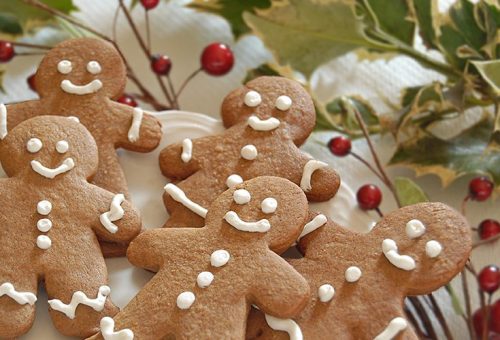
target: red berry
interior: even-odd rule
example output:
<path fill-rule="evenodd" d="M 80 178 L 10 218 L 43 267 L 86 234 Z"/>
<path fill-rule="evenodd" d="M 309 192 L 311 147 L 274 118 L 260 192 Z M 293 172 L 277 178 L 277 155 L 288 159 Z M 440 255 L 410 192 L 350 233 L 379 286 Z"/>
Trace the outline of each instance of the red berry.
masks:
<path fill-rule="evenodd" d="M 490 315 L 490 328 L 493 332 L 498 333 L 500 334 L 500 299 L 499 299 L 491 306 Z"/>
<path fill-rule="evenodd" d="M 141 3 L 143 7 L 147 10 L 150 10 L 154 8 L 158 5 L 160 0 L 141 0 Z"/>
<path fill-rule="evenodd" d="M 227 73 L 232 69 L 234 62 L 234 58 L 233 53 L 230 48 L 226 45 L 221 43 L 213 43 L 204 48 L 201 57 L 201 66 L 204 71 L 209 74 L 213 76 L 219 76 L 223 75 Z"/>
<path fill-rule="evenodd" d="M 499 288 L 500 284 L 500 269 L 495 265 L 491 265 L 484 267 L 481 271 L 478 276 L 478 280 L 480 288 L 485 292 L 491 294 Z"/>
<path fill-rule="evenodd" d="M 469 184 L 469 189 L 470 197 L 474 200 L 480 201 L 484 201 L 489 198 L 492 192 L 494 187 L 493 182 L 486 177 L 482 176 L 481 177 L 477 177 L 471 180 Z"/>
<path fill-rule="evenodd" d="M 494 236 L 500 233 L 500 224 L 498 221 L 491 219 L 487 219 L 485 220 L 484 220 L 479 224 L 478 231 L 480 238 L 484 240 Z"/>
<path fill-rule="evenodd" d="M 473 313 L 473 324 L 476 335 L 481 338 L 483 333 L 484 318 L 486 314 L 486 308 L 480 308 Z"/>
<path fill-rule="evenodd" d="M 7 62 L 11 60 L 14 56 L 15 54 L 14 47 L 10 42 L 4 41 L 0 41 L 0 62 Z"/>
<path fill-rule="evenodd" d="M 37 92 L 36 90 L 35 77 L 35 73 L 33 73 L 27 78 L 27 82 L 29 87 L 32 91 Z"/>
<path fill-rule="evenodd" d="M 132 96 L 125 94 L 124 94 L 119 98 L 117 99 L 117 103 L 118 101 L 119 103 L 133 107 L 137 107 L 138 105 L 134 98 Z"/>
<path fill-rule="evenodd" d="M 345 156 L 349 154 L 351 149 L 351 141 L 350 139 L 343 136 L 333 137 L 328 143 L 328 146 L 331 152 L 335 155 L 340 157 Z"/>
<path fill-rule="evenodd" d="M 151 57 L 151 67 L 154 72 L 159 75 L 168 75 L 172 66 L 172 63 L 169 57 L 165 55 L 155 55 Z"/>
<path fill-rule="evenodd" d="M 363 186 L 358 190 L 357 195 L 357 200 L 359 205 L 361 209 L 365 210 L 369 210 L 378 208 L 381 202 L 382 198 L 382 194 L 379 188 L 372 184 L 368 184 Z"/>

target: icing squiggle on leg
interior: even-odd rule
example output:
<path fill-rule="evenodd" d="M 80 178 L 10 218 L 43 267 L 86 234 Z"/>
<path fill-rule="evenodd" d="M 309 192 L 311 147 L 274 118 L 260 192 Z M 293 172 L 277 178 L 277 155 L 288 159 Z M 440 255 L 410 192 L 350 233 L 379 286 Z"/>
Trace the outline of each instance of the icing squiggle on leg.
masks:
<path fill-rule="evenodd" d="M 6 137 L 8 132 L 7 129 L 7 110 L 6 106 L 2 103 L 0 103 L 0 140 L 2 140 Z"/>
<path fill-rule="evenodd" d="M 122 219 L 124 215 L 124 211 L 121 205 L 125 200 L 124 194 L 116 194 L 112 200 L 109 211 L 104 213 L 100 215 L 100 222 L 109 232 L 114 234 L 118 231 L 118 227 L 112 222 Z"/>
<path fill-rule="evenodd" d="M 129 329 L 125 329 L 115 332 L 114 329 L 115 323 L 113 319 L 109 317 L 102 318 L 100 323 L 101 333 L 104 339 L 105 340 L 130 340 L 134 339 L 134 333 Z"/>
<path fill-rule="evenodd" d="M 128 133 L 128 137 L 129 141 L 133 143 L 137 141 L 139 138 L 140 132 L 140 128 L 142 123 L 143 115 L 143 110 L 140 108 L 134 108 L 133 113 L 133 118 L 131 126 Z"/>
<path fill-rule="evenodd" d="M 402 331 L 407 328 L 408 324 L 406 320 L 404 318 L 400 317 L 395 317 L 397 318 L 392 319 L 387 327 L 387 328 L 374 338 L 374 340 L 390 340 L 394 338 Z"/>
<path fill-rule="evenodd" d="M 303 340 L 303 335 L 299 325 L 295 321 L 291 319 L 280 319 L 267 314 L 265 314 L 266 321 L 271 328 L 278 331 L 283 331 L 289 334 L 290 340 Z"/>
<path fill-rule="evenodd" d="M 25 304 L 34 305 L 37 300 L 37 299 L 36 295 L 30 292 L 19 292 L 14 288 L 13 284 L 9 282 L 4 282 L 0 287 L 0 297 L 4 295 L 8 296 L 18 303 L 18 304 L 23 305 Z"/>
<path fill-rule="evenodd" d="M 298 240 L 317 229 L 324 225 L 327 221 L 326 215 L 320 214 L 316 216 L 313 219 L 305 225 L 301 234 L 299 235 Z"/>
<path fill-rule="evenodd" d="M 304 192 L 309 192 L 312 188 L 311 182 L 311 178 L 314 172 L 315 171 L 321 168 L 326 167 L 329 165 L 327 163 L 315 160 L 309 160 L 304 167 L 303 172 L 302 178 L 301 179 L 300 186 Z"/>
<path fill-rule="evenodd" d="M 188 198 L 182 189 L 171 183 L 168 183 L 164 188 L 167 193 L 176 201 L 180 203 L 188 209 L 201 217 L 205 218 L 207 214 L 207 209 L 192 201 Z"/>
<path fill-rule="evenodd" d="M 64 313 L 69 319 L 74 319 L 75 317 L 76 310 L 79 304 L 83 304 L 88 306 L 99 312 L 103 310 L 107 296 L 110 294 L 110 288 L 107 286 L 100 286 L 97 297 L 93 299 L 88 298 L 86 294 L 82 291 L 78 291 L 74 293 L 71 300 L 69 304 L 64 304 L 61 300 L 55 299 L 49 300 L 48 302 L 51 308 L 60 312 Z"/>

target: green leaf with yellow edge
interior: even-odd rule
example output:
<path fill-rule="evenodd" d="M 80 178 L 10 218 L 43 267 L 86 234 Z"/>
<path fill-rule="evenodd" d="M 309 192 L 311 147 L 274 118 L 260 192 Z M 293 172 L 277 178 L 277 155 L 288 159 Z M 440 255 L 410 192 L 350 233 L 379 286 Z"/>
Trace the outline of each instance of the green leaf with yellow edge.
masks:
<path fill-rule="evenodd" d="M 396 177 L 394 183 L 396 193 L 399 200 L 402 206 L 408 206 L 410 205 L 429 201 L 428 197 L 422 189 L 415 182 L 408 178 L 404 177 Z"/>
<path fill-rule="evenodd" d="M 18 35 L 19 34 L 26 34 L 35 28 L 45 25 L 53 20 L 53 15 L 47 12 L 26 4 L 19 0 L 5 0 L 0 2 L 0 13 L 5 16 L 7 15 L 16 19 L 16 24 L 23 29 L 14 33 L 1 30 L 2 33 Z M 41 0 L 39 1 L 57 10 L 67 14 L 78 9 L 73 4 L 72 0 Z"/>
<path fill-rule="evenodd" d="M 418 24 L 418 29 L 419 33 L 422 38 L 425 45 L 429 48 L 433 48 L 437 49 L 436 40 L 437 42 L 438 26 L 437 28 L 438 15 L 437 2 L 432 0 L 413 0 L 413 4 L 415 13 L 415 18 Z"/>
<path fill-rule="evenodd" d="M 233 34 L 237 38 L 246 33 L 249 32 L 249 28 L 243 20 L 243 12 L 254 13 L 256 9 L 263 9 L 271 7 L 271 0 L 245 0 L 241 1 L 237 0 L 195 0 L 188 4 L 188 7 L 194 8 L 198 10 L 209 12 L 223 17 L 230 23 Z"/>
<path fill-rule="evenodd" d="M 486 33 L 479 27 L 474 14 L 476 5 L 468 0 L 459 0 L 449 9 L 449 14 L 455 26 L 464 38 L 468 45 L 479 51 L 486 42 Z"/>
<path fill-rule="evenodd" d="M 278 76 L 280 75 L 271 65 L 267 64 L 263 64 L 255 68 L 247 71 L 247 74 L 243 82 L 244 83 L 246 83 L 258 77 L 263 76 Z"/>
<path fill-rule="evenodd" d="M 496 185 L 500 185 L 500 152 L 488 149 L 488 145 L 492 134 L 494 121 L 489 117 L 485 117 L 480 123 L 465 131 L 457 137 L 445 141 L 437 138 L 429 134 L 415 141 L 413 140 L 399 144 L 395 153 L 390 161 L 390 165 L 404 166 L 413 169 L 417 175 L 432 174 L 439 176 L 445 186 L 447 185 L 458 177 L 472 173 L 481 173 L 489 175 L 494 181 Z"/>
<path fill-rule="evenodd" d="M 461 46 L 466 45 L 466 41 L 459 31 L 457 31 L 452 25 L 447 24 L 440 27 L 439 45 L 441 51 L 449 62 L 457 68 L 464 69 L 466 62 L 464 59 L 457 56 L 457 51 Z"/>
<path fill-rule="evenodd" d="M 445 288 L 450 297 L 452 306 L 454 311 L 456 315 L 461 316 L 465 315 L 465 313 L 459 298 L 452 286 L 451 284 L 446 284 Z"/>
<path fill-rule="evenodd" d="M 256 11 L 256 15 L 246 11 L 243 16 L 245 21 L 273 53 L 280 65 L 287 65 L 309 77 L 316 68 L 334 58 L 344 54 L 361 46 L 369 47 L 373 44 L 365 38 L 361 23 L 355 15 L 352 2 L 325 0 L 288 0 L 281 2 L 274 2 L 270 9 Z"/>
<path fill-rule="evenodd" d="M 16 16 L 13 15 L 8 13 L 0 13 L 0 32 L 10 35 L 15 35 L 22 34 L 23 30 Z"/>
<path fill-rule="evenodd" d="M 487 61 L 472 61 L 471 63 L 475 66 L 482 78 L 491 88 L 493 92 L 496 96 L 500 95 L 500 59 L 495 60 Z"/>

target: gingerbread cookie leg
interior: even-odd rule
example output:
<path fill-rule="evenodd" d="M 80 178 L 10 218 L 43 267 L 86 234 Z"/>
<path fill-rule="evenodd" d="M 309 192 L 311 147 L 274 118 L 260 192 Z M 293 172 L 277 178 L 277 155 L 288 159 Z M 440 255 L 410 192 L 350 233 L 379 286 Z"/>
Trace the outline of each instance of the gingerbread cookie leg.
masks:
<path fill-rule="evenodd" d="M 37 291 L 37 279 L 35 273 L 22 273 L 21 265 L 14 268 L 3 263 L 0 275 L 0 338 L 15 338 L 27 332 L 31 327 L 35 318 L 35 303 L 37 299 L 36 295 Z M 11 268 L 10 272 L 7 272 L 7 267 Z"/>
<path fill-rule="evenodd" d="M 87 254 L 86 258 L 80 257 L 78 262 L 69 260 L 69 262 L 79 263 L 79 267 L 72 268 L 62 264 L 62 270 L 55 269 L 51 272 L 46 274 L 45 280 L 47 292 L 49 297 L 50 313 L 55 326 L 62 334 L 70 336 L 86 337 L 96 333 L 99 329 L 99 323 L 102 318 L 106 316 L 112 316 L 117 313 L 118 309 L 114 306 L 110 299 L 110 289 L 107 285 L 107 271 L 104 261 L 100 255 L 96 256 L 89 256 L 92 254 Z M 82 277 L 87 277 L 83 281 Z"/>

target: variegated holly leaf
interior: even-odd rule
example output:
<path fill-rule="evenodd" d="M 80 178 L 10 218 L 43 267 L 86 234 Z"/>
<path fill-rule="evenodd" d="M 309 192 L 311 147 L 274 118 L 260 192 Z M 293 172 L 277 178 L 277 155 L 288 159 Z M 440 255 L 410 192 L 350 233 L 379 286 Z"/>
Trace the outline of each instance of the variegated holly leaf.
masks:
<path fill-rule="evenodd" d="M 437 2 L 432 0 L 413 0 L 413 6 L 415 15 L 415 19 L 418 24 L 419 29 L 419 33 L 424 43 L 428 48 L 432 48 L 437 49 L 437 35 L 439 31 L 438 24 L 439 19 L 439 15 L 437 7 Z"/>
<path fill-rule="evenodd" d="M 500 59 L 495 60 L 487 61 L 473 61 L 471 62 L 477 69 L 482 78 L 491 88 L 495 96 L 500 96 Z"/>
<path fill-rule="evenodd" d="M 242 1 L 228 0 L 193 0 L 188 6 L 195 9 L 208 12 L 219 15 L 226 19 L 230 23 L 233 34 L 237 38 L 246 33 L 249 32 L 249 28 L 243 20 L 243 12 L 254 13 L 256 9 L 263 9 L 271 7 L 271 0 L 246 0 Z"/>
<path fill-rule="evenodd" d="M 420 186 L 410 179 L 405 177 L 395 177 L 394 184 L 395 190 L 401 206 L 408 206 L 410 205 L 429 201 L 428 197 L 425 193 Z"/>
<path fill-rule="evenodd" d="M 5 0 L 0 2 L 0 33 L 12 35 L 18 35 L 31 33 L 32 30 L 38 27 L 46 25 L 54 20 L 54 18 L 52 14 L 29 5 L 19 0 Z M 40 0 L 40 2 L 55 9 L 67 14 L 77 9 L 71 0 Z"/>
<path fill-rule="evenodd" d="M 460 135 L 456 137 L 446 141 L 437 138 L 429 134 L 424 137 L 417 140 L 413 140 L 400 144 L 397 149 L 389 164 L 408 167 L 414 170 L 417 175 L 432 174 L 439 176 L 445 186 L 450 183 L 456 178 L 466 174 L 475 173 L 480 173 L 488 175 L 495 181 L 496 185 L 500 185 L 500 152 L 494 150 L 488 147 L 492 134 L 494 121 L 489 117 L 485 117 L 480 123 L 464 132 Z"/>

